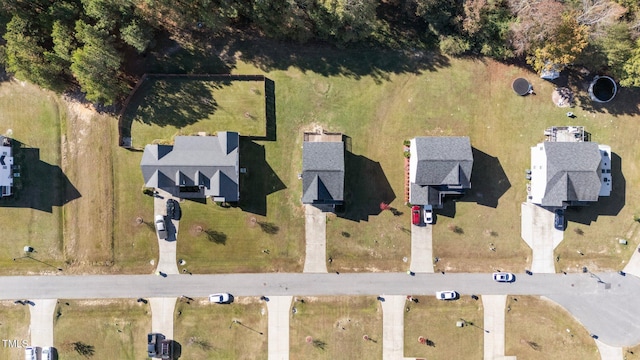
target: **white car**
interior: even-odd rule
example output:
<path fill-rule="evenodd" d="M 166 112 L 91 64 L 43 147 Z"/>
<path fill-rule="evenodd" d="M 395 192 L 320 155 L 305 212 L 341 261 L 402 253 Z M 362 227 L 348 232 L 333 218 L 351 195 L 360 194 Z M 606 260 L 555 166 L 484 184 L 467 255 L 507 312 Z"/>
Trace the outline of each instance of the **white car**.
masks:
<path fill-rule="evenodd" d="M 424 208 L 424 222 L 427 224 L 432 224 L 433 222 L 433 209 L 432 205 L 425 205 Z"/>
<path fill-rule="evenodd" d="M 459 296 L 459 294 L 455 291 L 439 291 L 437 292 L 436 293 L 436 298 L 440 300 L 453 300 L 458 298 Z"/>
<path fill-rule="evenodd" d="M 212 303 L 224 304 L 229 303 L 231 299 L 231 295 L 228 293 L 218 293 L 214 294 L 210 294 L 209 297 L 209 301 Z"/>
<path fill-rule="evenodd" d="M 53 347 L 45 347 L 42 349 L 42 353 L 41 360 L 54 360 L 54 351 L 55 351 Z"/>
<path fill-rule="evenodd" d="M 493 273 L 493 279 L 498 282 L 510 282 L 514 281 L 515 277 L 514 274 L 505 272 L 496 272 L 498 273 Z"/>
<path fill-rule="evenodd" d="M 167 232 L 165 223 L 163 215 L 156 215 L 155 220 L 155 225 L 159 239 L 166 239 L 167 237 Z"/>
<path fill-rule="evenodd" d="M 38 354 L 38 348 L 36 347 L 31 346 L 25 348 L 25 360 L 37 360 Z"/>

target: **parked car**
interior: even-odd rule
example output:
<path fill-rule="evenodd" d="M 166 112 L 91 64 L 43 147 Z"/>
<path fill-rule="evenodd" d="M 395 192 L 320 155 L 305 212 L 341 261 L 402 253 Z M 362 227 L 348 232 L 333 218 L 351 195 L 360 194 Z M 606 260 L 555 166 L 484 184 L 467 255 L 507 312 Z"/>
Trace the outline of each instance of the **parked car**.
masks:
<path fill-rule="evenodd" d="M 173 215 L 173 219 L 178 220 L 182 219 L 181 218 L 181 210 L 180 205 L 178 201 L 175 201 L 174 205 L 175 205 L 174 213 Z"/>
<path fill-rule="evenodd" d="M 161 239 L 166 239 L 167 237 L 167 233 L 166 226 L 163 215 L 156 215 L 155 220 L 155 224 L 158 236 Z"/>
<path fill-rule="evenodd" d="M 33 347 L 31 346 L 25 348 L 25 360 L 37 360 L 38 351 L 37 347 Z"/>
<path fill-rule="evenodd" d="M 421 223 L 421 217 L 420 210 L 420 206 L 415 205 L 415 206 L 412 207 L 412 224 L 416 225 L 420 225 Z"/>
<path fill-rule="evenodd" d="M 432 224 L 433 222 L 433 209 L 432 205 L 425 205 L 424 208 L 424 222 L 427 224 Z"/>
<path fill-rule="evenodd" d="M 493 273 L 493 279 L 498 282 L 511 282 L 515 280 L 515 275 L 511 273 L 503 272 L 496 272 L 498 273 Z"/>
<path fill-rule="evenodd" d="M 161 341 L 160 348 L 160 354 L 161 359 L 166 360 L 173 359 L 173 344 L 172 340 L 166 340 L 166 339 Z"/>
<path fill-rule="evenodd" d="M 149 333 L 148 336 L 148 357 L 154 357 L 158 356 L 158 351 L 160 343 L 164 338 L 165 337 L 161 334 L 157 333 Z"/>
<path fill-rule="evenodd" d="M 210 294 L 209 297 L 210 302 L 215 303 L 221 304 L 225 304 L 231 302 L 231 294 L 227 293 L 217 293 L 213 294 Z"/>
<path fill-rule="evenodd" d="M 565 229 L 565 225 L 564 210 L 562 209 L 556 209 L 555 212 L 554 227 L 558 230 L 564 231 Z"/>
<path fill-rule="evenodd" d="M 166 203 L 166 216 L 170 219 L 174 218 L 175 208 L 175 203 L 176 203 L 174 199 L 168 199 Z"/>
<path fill-rule="evenodd" d="M 55 358 L 55 349 L 52 347 L 44 347 L 42 350 L 41 356 L 41 360 L 54 360 Z"/>
<path fill-rule="evenodd" d="M 458 298 L 459 296 L 459 294 L 455 291 L 439 291 L 437 292 L 436 293 L 436 298 L 440 300 L 453 300 Z"/>

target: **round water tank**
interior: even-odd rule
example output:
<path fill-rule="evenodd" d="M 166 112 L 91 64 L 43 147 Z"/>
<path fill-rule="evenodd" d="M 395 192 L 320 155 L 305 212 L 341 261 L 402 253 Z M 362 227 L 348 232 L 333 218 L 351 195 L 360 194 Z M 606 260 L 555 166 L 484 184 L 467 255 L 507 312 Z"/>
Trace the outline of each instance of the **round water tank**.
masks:
<path fill-rule="evenodd" d="M 596 102 L 605 103 L 611 101 L 615 96 L 617 92 L 617 86 L 615 81 L 611 78 L 607 76 L 596 76 L 591 83 L 589 87 L 589 94 L 592 100 Z"/>

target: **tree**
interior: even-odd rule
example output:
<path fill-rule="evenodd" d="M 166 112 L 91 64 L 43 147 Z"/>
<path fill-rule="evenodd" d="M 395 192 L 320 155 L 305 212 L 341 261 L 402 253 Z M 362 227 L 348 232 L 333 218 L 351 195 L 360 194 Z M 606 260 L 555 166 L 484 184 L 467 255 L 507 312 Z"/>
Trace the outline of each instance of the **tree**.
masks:
<path fill-rule="evenodd" d="M 555 0 L 507 0 L 508 5 L 511 10 L 517 17 L 517 21 L 511 24 L 510 42 L 516 55 L 523 55 L 531 52 L 531 49 L 542 46 L 545 41 L 553 36 L 562 22 L 562 15 L 565 11 L 565 5 Z"/>
<path fill-rule="evenodd" d="M 63 69 L 52 60 L 50 56 L 45 56 L 46 50 L 41 44 L 44 40 L 36 27 L 27 20 L 19 15 L 14 15 L 7 25 L 6 32 L 4 36 L 6 43 L 5 47 L 6 69 L 17 77 L 34 83 L 49 89 L 57 90 L 61 90 L 63 86 L 60 75 Z"/>
<path fill-rule="evenodd" d="M 623 66 L 623 74 L 620 83 L 621 86 L 630 87 L 640 87 L 640 38 L 636 42 L 635 47 L 630 58 L 628 60 Z"/>
<path fill-rule="evenodd" d="M 536 71 L 540 71 L 548 67 L 555 65 L 566 65 L 572 63 L 588 44 L 588 28 L 584 25 L 580 25 L 575 18 L 569 14 L 562 15 L 562 21 L 553 34 L 553 36 L 545 40 L 545 42 L 535 49 L 532 55 L 526 60 Z"/>
<path fill-rule="evenodd" d="M 147 25 L 141 25 L 140 21 L 134 19 L 127 25 L 120 29 L 120 35 L 123 41 L 129 45 L 135 48 L 139 53 L 143 53 L 149 46 L 153 38 L 153 32 L 151 27 Z"/>
<path fill-rule="evenodd" d="M 120 78 L 119 69 L 123 60 L 121 54 L 115 49 L 113 38 L 105 29 L 78 21 L 76 27 L 76 34 L 80 42 L 85 44 L 73 52 L 72 57 L 71 71 L 80 85 L 88 100 L 108 104 L 112 104 L 122 96 L 126 90 L 126 86 Z"/>

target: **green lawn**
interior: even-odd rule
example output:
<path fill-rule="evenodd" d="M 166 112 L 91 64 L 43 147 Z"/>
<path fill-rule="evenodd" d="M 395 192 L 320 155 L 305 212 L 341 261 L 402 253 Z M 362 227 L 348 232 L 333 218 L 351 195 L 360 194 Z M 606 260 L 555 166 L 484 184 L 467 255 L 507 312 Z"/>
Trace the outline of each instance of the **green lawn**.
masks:
<path fill-rule="evenodd" d="M 7 340 L 7 344 L 0 347 L 0 358 L 10 360 L 20 360 L 24 359 L 23 341 L 26 341 L 27 346 L 31 345 L 31 341 L 29 332 L 30 318 L 28 306 L 18 305 L 14 304 L 13 301 L 0 301 L 0 332 L 0 336 L 3 340 Z M 12 341 L 12 346 L 10 346 L 8 341 Z M 14 346 L 17 343 L 19 347 Z"/>
<path fill-rule="evenodd" d="M 293 305 L 296 309 L 296 313 L 290 316 L 290 358 L 296 359 L 379 359 L 382 355 L 382 312 L 380 304 L 374 297 L 343 297 L 301 298 L 304 302 L 294 301 Z M 363 339 L 364 335 L 368 336 L 369 340 Z"/>
<path fill-rule="evenodd" d="M 505 355 L 515 355 L 520 360 L 553 358 L 554 359 L 601 359 L 594 341 L 584 327 L 579 323 L 563 308 L 547 300 L 531 296 L 509 296 L 507 300 L 507 310 L 505 324 Z"/>
<path fill-rule="evenodd" d="M 21 166 L 21 178 L 14 182 L 14 198 L 0 199 L 0 223 L 5 239 L 11 239 L 0 244 L 0 249 L 4 255 L 0 260 L 0 272 L 7 274 L 22 273 L 29 271 L 38 272 L 53 271 L 64 262 L 62 230 L 63 225 L 62 196 L 64 192 L 65 180 L 61 170 L 60 135 L 64 117 L 62 106 L 53 93 L 41 90 L 31 84 L 16 82 L 1 82 L 0 87 L 0 133 L 8 136 L 23 144 L 21 149 L 14 150 L 14 164 Z M 23 248 L 26 244 L 38 251 L 32 256 L 52 266 L 23 258 L 14 260 L 23 256 Z"/>
<path fill-rule="evenodd" d="M 420 296 L 418 304 L 408 300 L 406 304 L 409 311 L 405 312 L 404 356 L 433 359 L 481 359 L 483 355 L 483 310 L 481 301 L 473 300 L 469 297 L 463 297 L 459 300 L 447 302 L 441 301 L 432 296 Z M 468 322 L 474 324 L 461 327 L 455 325 L 461 318 Z M 424 344 L 417 341 L 421 337 L 428 339 Z"/>
<path fill-rule="evenodd" d="M 180 359 L 232 359 L 236 360 L 247 359 L 267 359 L 267 345 L 268 335 L 267 331 L 268 317 L 266 304 L 255 298 L 236 298 L 232 304 L 226 305 L 211 304 L 205 299 L 186 302 L 182 300 L 177 303 L 174 324 L 174 339 L 180 344 L 182 353 Z"/>
<path fill-rule="evenodd" d="M 142 359 L 146 357 L 147 343 L 146 335 L 151 329 L 151 320 L 150 305 L 138 303 L 134 300 L 64 300 L 60 299 L 54 317 L 54 343 L 61 359 L 111 358 L 122 359 Z M 76 349 L 78 345 L 82 348 L 87 349 L 92 356 L 81 355 Z"/>

